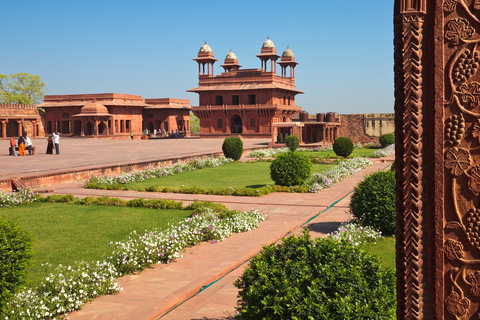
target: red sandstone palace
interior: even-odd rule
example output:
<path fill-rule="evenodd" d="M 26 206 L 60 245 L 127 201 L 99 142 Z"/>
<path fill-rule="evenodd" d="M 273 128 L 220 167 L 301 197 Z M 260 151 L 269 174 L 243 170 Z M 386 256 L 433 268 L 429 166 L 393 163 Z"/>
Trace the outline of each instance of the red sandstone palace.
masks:
<path fill-rule="evenodd" d="M 224 72 L 215 77 L 213 67 L 216 60 L 211 48 L 206 43 L 200 48 L 197 58 L 193 59 L 198 63 L 199 71 L 199 83 L 198 87 L 188 90 L 199 94 L 199 106 L 192 107 L 192 111 L 200 120 L 200 137 L 222 137 L 234 135 L 240 135 L 244 137 L 272 137 L 272 123 L 291 122 L 292 115 L 297 114 L 301 111 L 301 107 L 295 105 L 295 96 L 304 92 L 295 89 L 295 68 L 297 63 L 291 50 L 287 48 L 282 55 L 279 64 L 281 68 L 281 76 L 277 75 L 276 64 L 279 57 L 276 53 L 275 44 L 268 38 L 263 44 L 260 52 L 257 56 L 261 61 L 262 69 L 240 69 L 237 58 L 233 52 L 228 53 L 222 65 Z"/>
<path fill-rule="evenodd" d="M 132 131 L 137 135 L 147 128 L 151 133 L 155 130 L 169 133 L 177 131 L 182 135 L 190 135 L 190 122 L 189 113 L 191 108 L 189 100 L 164 98 L 165 99 L 144 99 L 138 95 L 134 95 L 110 93 L 100 94 L 52 95 L 46 95 L 43 103 L 37 106 L 45 110 L 43 118 L 45 133 L 59 132 L 64 135 L 79 136 L 104 136 L 129 137 Z"/>

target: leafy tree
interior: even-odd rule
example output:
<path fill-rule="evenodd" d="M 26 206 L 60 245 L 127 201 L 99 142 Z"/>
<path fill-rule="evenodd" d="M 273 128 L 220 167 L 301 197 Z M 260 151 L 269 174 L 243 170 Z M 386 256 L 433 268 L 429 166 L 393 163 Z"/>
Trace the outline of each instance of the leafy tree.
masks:
<path fill-rule="evenodd" d="M 191 111 L 190 113 L 190 130 L 191 134 L 199 134 L 200 131 L 199 118 L 195 116 Z"/>
<path fill-rule="evenodd" d="M 43 100 L 44 93 L 47 89 L 45 83 L 41 81 L 40 76 L 26 73 L 15 73 L 17 74 L 6 75 L 0 74 L 0 103 L 11 104 L 29 104 L 31 105 L 39 103 Z"/>

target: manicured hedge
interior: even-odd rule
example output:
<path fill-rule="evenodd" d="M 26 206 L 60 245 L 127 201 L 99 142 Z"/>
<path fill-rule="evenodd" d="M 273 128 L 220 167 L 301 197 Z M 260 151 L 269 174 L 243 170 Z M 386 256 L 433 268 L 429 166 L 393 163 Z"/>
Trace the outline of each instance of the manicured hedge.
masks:
<path fill-rule="evenodd" d="M 379 139 L 380 144 L 382 148 L 384 148 L 390 145 L 395 144 L 395 137 L 393 133 L 386 133 L 388 134 L 383 134 Z"/>
<path fill-rule="evenodd" d="M 243 319 L 395 319 L 395 278 L 393 270 L 382 270 L 377 258 L 354 245 L 349 241 L 338 241 L 329 237 L 312 240 L 306 232 L 303 236 L 297 237 L 291 236 L 279 245 L 270 245 L 264 248 L 261 254 L 253 258 L 241 277 L 234 284 L 239 290 L 238 311 Z"/>
<path fill-rule="evenodd" d="M 290 151 L 286 153 L 278 155 L 276 159 L 271 163 L 270 172 L 271 177 L 275 184 L 283 186 L 294 186 L 303 184 L 311 176 L 312 168 L 312 164 L 308 156 L 302 153 Z"/>
<path fill-rule="evenodd" d="M 365 178 L 365 180 L 359 183 L 351 198 L 350 207 L 351 212 L 357 219 L 361 225 L 379 228 L 383 235 L 391 236 L 395 234 L 396 220 L 395 195 L 395 172 L 390 170 L 385 172 L 381 171 L 372 174 Z"/>
<path fill-rule="evenodd" d="M 346 158 L 347 157 L 353 152 L 354 146 L 354 145 L 351 139 L 347 137 L 339 137 L 334 141 L 333 145 L 333 149 L 336 155 L 339 156 Z"/>
<path fill-rule="evenodd" d="M 240 159 L 243 153 L 243 143 L 241 139 L 236 137 L 229 137 L 224 140 L 222 147 L 223 152 L 226 158 L 228 158 L 232 159 L 236 161 Z"/>
<path fill-rule="evenodd" d="M 0 216 L 0 314 L 19 286 L 25 283 L 26 277 L 26 270 L 30 265 L 33 254 L 31 236 L 21 228 L 17 221 L 13 221 L 4 217 Z"/>

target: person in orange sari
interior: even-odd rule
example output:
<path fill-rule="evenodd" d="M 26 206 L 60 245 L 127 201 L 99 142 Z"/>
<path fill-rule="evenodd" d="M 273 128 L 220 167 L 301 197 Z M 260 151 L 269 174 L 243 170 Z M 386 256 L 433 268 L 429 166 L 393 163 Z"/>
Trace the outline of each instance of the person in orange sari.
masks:
<path fill-rule="evenodd" d="M 18 142 L 19 155 L 21 156 L 25 156 L 25 141 L 23 137 L 24 136 L 20 136 Z"/>

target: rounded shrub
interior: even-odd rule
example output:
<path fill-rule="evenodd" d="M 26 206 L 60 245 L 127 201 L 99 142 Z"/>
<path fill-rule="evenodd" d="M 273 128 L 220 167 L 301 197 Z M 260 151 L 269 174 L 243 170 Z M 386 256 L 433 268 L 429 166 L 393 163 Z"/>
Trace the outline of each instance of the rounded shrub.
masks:
<path fill-rule="evenodd" d="M 390 145 L 395 144 L 395 137 L 393 133 L 386 133 L 388 134 L 384 134 L 379 138 L 379 142 L 382 148 L 384 148 Z"/>
<path fill-rule="evenodd" d="M 224 140 L 222 147 L 223 152 L 226 158 L 228 158 L 232 159 L 236 161 L 240 159 L 243 153 L 243 143 L 241 139 L 237 137 L 229 137 Z"/>
<path fill-rule="evenodd" d="M 253 258 L 241 277 L 234 284 L 239 290 L 238 312 L 244 319 L 391 319 L 395 317 L 396 304 L 394 271 L 382 268 L 377 258 L 347 241 L 339 241 L 328 237 L 312 240 L 307 232 L 303 236 L 286 238 L 282 244 L 265 246 L 262 253 Z"/>
<path fill-rule="evenodd" d="M 287 186 L 294 186 L 303 184 L 310 176 L 312 171 L 312 164 L 308 156 L 298 152 L 289 151 L 283 154 L 278 155 L 274 161 L 270 164 L 270 174 L 271 178 L 275 183 L 276 185 Z"/>
<path fill-rule="evenodd" d="M 5 307 L 7 302 L 13 295 L 18 287 L 26 282 L 26 270 L 31 264 L 31 259 L 33 255 L 31 238 L 30 234 L 26 232 L 22 229 L 17 221 L 13 221 L 1 216 L 0 217 L 0 303 L 0 314 Z"/>
<path fill-rule="evenodd" d="M 354 147 L 354 145 L 351 139 L 347 137 L 339 137 L 334 141 L 333 145 L 333 149 L 336 155 L 339 156 L 347 158 L 353 151 Z"/>
<path fill-rule="evenodd" d="M 378 171 L 366 177 L 364 181 L 360 182 L 351 197 L 350 208 L 351 213 L 355 216 L 361 225 L 366 226 L 371 226 L 375 228 L 379 228 L 383 235 L 394 235 L 396 223 L 395 192 L 395 171 Z"/>
<path fill-rule="evenodd" d="M 292 151 L 296 151 L 299 147 L 300 141 L 298 136 L 294 135 L 290 135 L 285 138 L 285 140 L 286 146 Z"/>

